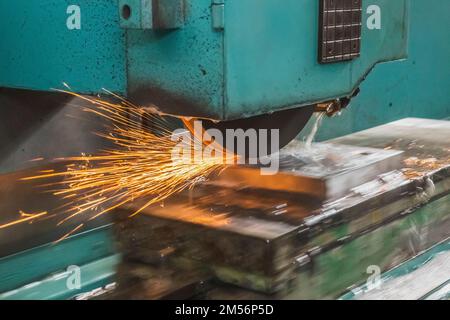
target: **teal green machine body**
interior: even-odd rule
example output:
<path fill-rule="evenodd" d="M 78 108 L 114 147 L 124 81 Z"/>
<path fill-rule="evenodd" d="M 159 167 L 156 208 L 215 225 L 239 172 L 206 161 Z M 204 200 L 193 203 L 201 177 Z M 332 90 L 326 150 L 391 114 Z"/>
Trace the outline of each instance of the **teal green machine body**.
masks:
<path fill-rule="evenodd" d="M 96 94 L 104 88 L 120 94 L 141 105 L 153 105 L 167 113 L 225 120 L 243 118 L 350 96 L 375 66 L 379 63 L 407 58 L 410 0 L 362 0 L 361 56 L 353 60 L 324 64 L 318 62 L 319 38 L 319 0 L 94 0 L 26 0 L 12 1 L 1 0 L 0 5 L 0 26 L 2 33 L 0 56 L 0 86 L 38 90 L 61 88 L 65 82 L 77 93 Z"/>

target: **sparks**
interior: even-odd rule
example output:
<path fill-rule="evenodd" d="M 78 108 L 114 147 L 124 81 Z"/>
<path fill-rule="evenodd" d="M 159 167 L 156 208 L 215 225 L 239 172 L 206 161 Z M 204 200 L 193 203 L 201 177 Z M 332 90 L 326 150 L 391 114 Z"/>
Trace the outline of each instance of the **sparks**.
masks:
<path fill-rule="evenodd" d="M 48 214 L 48 212 L 47 211 L 36 213 L 26 213 L 22 211 L 18 211 L 21 217 L 18 219 L 11 222 L 0 225 L 0 229 L 8 228 L 12 226 L 13 226 L 27 222 L 31 223 L 32 222 L 36 219 L 37 219 Z"/>
<path fill-rule="evenodd" d="M 89 221 L 112 211 L 116 208 L 139 199 L 147 199 L 142 206 L 130 215 L 136 215 L 150 205 L 160 202 L 172 195 L 192 187 L 213 173 L 225 169 L 224 158 L 211 156 L 198 161 L 185 162 L 172 160 L 172 151 L 178 142 L 171 140 L 172 132 L 168 123 L 161 115 L 149 112 L 135 105 L 108 91 L 107 92 L 119 99 L 119 103 L 113 103 L 97 98 L 86 97 L 69 91 L 62 91 L 87 101 L 90 106 L 84 107 L 84 111 L 92 113 L 110 121 L 111 124 L 105 132 L 97 134 L 106 140 L 112 142 L 115 147 L 96 155 L 83 155 L 61 159 L 69 162 L 62 171 L 41 171 L 37 175 L 24 178 L 22 180 L 46 179 L 53 177 L 63 177 L 62 181 L 53 184 L 58 186 L 53 193 L 68 201 L 64 212 L 66 216 L 58 223 L 61 224 L 84 213 L 95 211 L 94 216 L 90 216 Z"/>

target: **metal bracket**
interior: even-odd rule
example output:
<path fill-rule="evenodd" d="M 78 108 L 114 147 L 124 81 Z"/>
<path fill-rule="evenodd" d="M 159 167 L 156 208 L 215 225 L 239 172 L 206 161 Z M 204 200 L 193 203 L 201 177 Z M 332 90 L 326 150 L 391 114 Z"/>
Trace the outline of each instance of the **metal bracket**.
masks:
<path fill-rule="evenodd" d="M 224 0 L 212 0 L 211 9 L 212 21 L 212 25 L 214 29 L 219 30 L 223 30 L 225 26 L 225 13 Z"/>
<path fill-rule="evenodd" d="M 118 4 L 120 19 L 120 27 L 128 29 L 141 29 L 164 30 L 168 30 L 181 28 L 183 26 L 185 19 L 185 0 L 118 0 Z"/>

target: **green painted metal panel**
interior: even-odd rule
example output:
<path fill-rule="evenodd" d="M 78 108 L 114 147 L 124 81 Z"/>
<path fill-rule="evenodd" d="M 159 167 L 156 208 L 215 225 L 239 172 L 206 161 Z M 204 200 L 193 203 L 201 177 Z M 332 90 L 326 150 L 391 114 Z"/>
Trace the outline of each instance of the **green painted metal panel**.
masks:
<path fill-rule="evenodd" d="M 262 0 L 224 1 L 224 30 L 212 27 L 220 25 L 219 21 L 210 21 L 218 15 L 212 16 L 211 0 L 186 1 L 188 6 L 185 26 L 178 30 L 166 31 L 136 30 L 130 28 L 127 32 L 128 46 L 127 50 L 129 90 L 130 97 L 141 104 L 153 103 L 164 111 L 171 113 L 226 119 L 245 117 L 348 95 L 357 87 L 362 79 L 377 62 L 406 58 L 408 0 L 389 1 L 385 0 L 363 1 L 363 11 L 371 4 L 376 4 L 382 8 L 383 22 L 380 30 L 365 30 L 365 22 L 369 15 L 365 14 L 363 18 L 363 49 L 361 57 L 353 61 L 326 65 L 319 64 L 317 59 L 319 6 L 316 0 L 286 0 L 281 4 L 274 0 Z M 212 8 L 223 7 L 217 3 Z"/>
<path fill-rule="evenodd" d="M 223 87 L 224 83 L 223 66 L 223 33 L 213 28 L 211 18 L 211 0 L 188 0 L 186 4 L 186 21 L 181 28 L 173 30 L 145 30 L 127 29 L 127 38 L 128 94 L 133 101 L 146 105 L 154 104 L 166 112 L 178 114 L 207 116 L 217 118 L 221 118 L 223 114 Z"/>
<path fill-rule="evenodd" d="M 339 119 L 326 119 L 317 137 L 322 140 L 357 131 L 408 116 L 438 118 L 447 118 L 450 114 L 450 98 L 447 91 L 450 81 L 448 76 L 450 44 L 446 39 L 449 2 L 445 0 L 434 0 L 433 5 L 427 0 L 406 1 L 364 0 L 363 8 L 376 3 L 382 8 L 382 30 L 363 29 L 362 57 L 353 61 L 323 66 L 317 65 L 317 0 L 286 1 L 281 4 L 277 1 L 228 0 L 224 2 L 224 29 L 218 28 L 212 19 L 211 0 L 187 1 L 186 21 L 182 28 L 170 31 L 132 30 L 120 29 L 118 2 L 114 0 L 76 1 L 81 11 L 81 30 L 68 30 L 67 25 L 67 8 L 75 3 L 67 0 L 22 0 L 14 1 L 0 0 L 0 86 L 45 90 L 62 87 L 62 82 L 67 82 L 76 92 L 95 93 L 103 87 L 124 94 L 128 93 L 132 100 L 162 102 L 163 108 L 175 113 L 198 114 L 219 118 L 228 117 L 240 117 L 276 110 L 293 104 L 347 93 L 374 62 L 398 58 L 408 52 L 408 60 L 377 64 L 361 85 L 361 94 L 352 101 L 349 109 Z M 409 10 L 401 9 L 410 2 L 410 20 L 409 47 L 405 51 L 404 44 L 406 33 L 404 21 Z M 363 26 L 369 14 L 364 12 Z M 385 10 L 387 3 L 394 10 Z"/>
<path fill-rule="evenodd" d="M 380 275 L 380 281 L 384 282 L 413 273 L 413 272 L 422 267 L 428 263 L 439 255 L 445 253 L 450 252 L 450 240 L 446 240 L 440 243 L 415 257 Z M 368 285 L 364 283 L 364 285 L 352 290 L 345 294 L 340 297 L 341 300 L 351 300 L 356 299 L 357 295 L 369 290 Z M 450 278 L 448 280 L 427 294 L 422 297 L 422 299 L 428 299 L 426 298 L 432 295 L 432 294 L 450 283 Z M 440 298 L 444 299 L 448 297 L 449 292 L 445 292 Z"/>
<path fill-rule="evenodd" d="M 53 88 L 62 88 L 62 82 L 68 83 L 73 90 L 84 93 L 94 93 L 100 91 L 103 87 L 121 93 L 125 93 L 126 84 L 125 65 L 125 32 L 119 28 L 119 17 L 115 0 L 78 0 L 74 1 L 64 0 L 18 0 L 12 1 L 0 0 L 0 86 L 41 90 L 49 90 Z M 77 10 L 73 5 L 79 8 L 80 30 L 72 19 Z"/>
<path fill-rule="evenodd" d="M 150 18 L 158 20 L 150 11 L 150 2 L 109 0 L 91 1 L 21 0 L 11 3 L 6 0 L 0 0 L 0 28 L 4 35 L 0 52 L 0 86 L 47 90 L 67 81 L 76 92 L 97 93 L 102 87 L 128 95 L 133 102 L 144 105 L 155 105 L 165 112 L 222 119 L 240 118 L 349 95 L 363 77 L 377 62 L 406 57 L 407 25 L 407 0 L 363 0 L 363 12 L 372 4 L 380 6 L 382 11 L 382 29 L 369 31 L 364 27 L 368 14 L 363 14 L 362 56 L 354 61 L 325 65 L 317 63 L 318 43 L 318 0 L 286 0 L 281 3 L 277 0 L 229 0 L 225 1 L 199 0 L 171 1 L 174 6 L 184 2 L 182 16 L 177 16 L 172 28 L 150 29 Z M 126 22 L 121 6 L 128 4 L 130 12 Z M 73 17 L 79 13 L 79 20 Z"/>
<path fill-rule="evenodd" d="M 67 282 L 72 273 L 65 271 L 55 273 L 39 281 L 31 283 L 19 288 L 4 293 L 0 293 L 0 300 L 54 300 L 69 299 L 83 293 L 87 293 L 93 290 L 102 288 L 114 282 L 117 266 L 120 261 L 120 255 L 112 255 L 92 262 L 84 265 L 79 266 L 80 284 L 80 288 L 68 288 Z"/>
<path fill-rule="evenodd" d="M 450 117 L 450 78 L 449 74 L 450 66 L 450 41 L 445 41 L 448 37 L 448 12 L 450 12 L 450 2 L 446 0 L 412 0 L 410 4 L 410 34 L 407 60 L 386 63 L 377 65 L 360 87 L 361 91 L 339 118 L 325 119 L 318 132 L 317 141 L 325 140 L 376 126 L 407 117 L 415 117 L 441 119 Z M 302 133 L 308 134 L 313 121 Z"/>
<path fill-rule="evenodd" d="M 282 2 L 270 0 L 251 1 L 247 0 L 227 0 L 226 5 L 225 47 L 226 65 L 226 101 L 229 117 L 265 113 L 295 105 L 303 105 L 349 95 L 359 84 L 362 79 L 376 63 L 380 62 L 406 58 L 408 26 L 408 0 L 363 0 L 361 56 L 351 61 L 323 65 L 318 63 L 317 54 L 318 50 L 319 0 L 286 0 Z M 369 30 L 366 25 L 369 15 L 366 9 L 371 5 L 377 5 L 381 10 L 381 29 Z"/>
<path fill-rule="evenodd" d="M 28 250 L 17 253 L 0 259 L 0 273 L 2 277 L 0 284 L 0 292 L 5 292 L 19 288 L 32 282 L 39 281 L 47 277 L 49 274 L 63 270 L 72 265 L 76 265 L 80 266 L 95 260 L 115 254 L 114 240 L 110 226 L 106 226 L 84 232 L 66 239 L 56 244 L 51 243 Z"/>

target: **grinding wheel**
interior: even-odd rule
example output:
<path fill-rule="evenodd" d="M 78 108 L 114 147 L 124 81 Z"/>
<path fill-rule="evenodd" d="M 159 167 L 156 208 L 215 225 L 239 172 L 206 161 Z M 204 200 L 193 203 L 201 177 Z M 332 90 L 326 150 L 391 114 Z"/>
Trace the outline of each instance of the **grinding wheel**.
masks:
<path fill-rule="evenodd" d="M 255 129 L 257 130 L 266 129 L 270 132 L 271 129 L 279 129 L 279 148 L 271 151 L 270 142 L 270 136 L 267 141 L 268 145 L 267 150 L 271 153 L 277 152 L 295 138 L 305 126 L 312 115 L 314 111 L 314 105 L 304 107 L 286 110 L 270 114 L 259 115 L 254 117 L 240 119 L 227 121 L 222 121 L 218 122 L 210 120 L 202 120 L 203 130 L 214 129 L 218 129 L 225 138 L 227 129 L 242 129 L 246 131 L 249 129 Z M 184 118 L 183 121 L 187 129 L 193 134 L 198 135 L 194 130 L 194 122 L 198 119 L 188 119 Z M 245 149 L 245 155 L 240 153 L 237 149 L 231 150 L 228 146 L 223 146 L 227 149 L 241 156 L 247 157 L 248 153 L 248 145 Z"/>

